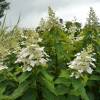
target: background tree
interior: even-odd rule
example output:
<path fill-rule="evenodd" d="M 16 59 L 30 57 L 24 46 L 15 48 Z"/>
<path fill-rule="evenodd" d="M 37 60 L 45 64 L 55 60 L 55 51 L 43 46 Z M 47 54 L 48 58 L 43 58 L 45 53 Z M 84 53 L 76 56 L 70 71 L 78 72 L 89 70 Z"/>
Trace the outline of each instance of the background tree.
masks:
<path fill-rule="evenodd" d="M 76 21 L 77 20 L 73 21 L 67 21 L 65 24 L 65 32 L 68 34 L 74 34 L 72 35 L 76 36 L 80 33 L 81 29 L 81 23 Z"/>
<path fill-rule="evenodd" d="M 36 29 L 35 29 L 37 33 L 41 34 L 39 35 L 41 36 L 45 31 L 46 27 L 45 23 L 46 23 L 44 19 L 42 17 L 40 21 L 38 28 L 37 26 Z"/>
<path fill-rule="evenodd" d="M 98 37 L 99 33 L 99 27 L 100 27 L 98 18 L 97 17 L 95 12 L 92 7 L 90 7 L 89 16 L 88 16 L 86 24 L 83 29 L 83 33 L 85 34 L 84 39 L 84 44 L 86 44 L 94 42 L 94 40 L 93 42 L 94 38 Z"/>
<path fill-rule="evenodd" d="M 6 0 L 0 0 L 0 18 L 4 16 L 4 11 L 8 9 L 9 8 L 9 4 L 10 3 L 6 2 Z"/>
<path fill-rule="evenodd" d="M 72 21 L 67 21 L 65 24 L 65 32 L 68 33 L 68 31 L 72 25 Z"/>
<path fill-rule="evenodd" d="M 98 19 L 94 10 L 91 6 L 90 8 L 89 15 L 87 19 L 87 25 L 90 26 L 98 26 L 99 22 L 98 23 Z"/>
<path fill-rule="evenodd" d="M 50 6 L 49 8 L 48 6 L 48 16 L 47 20 L 42 18 L 41 18 L 39 26 L 36 28 L 36 31 L 40 33 L 41 34 L 47 31 L 50 31 L 53 27 L 57 27 L 61 28 L 62 25 L 59 19 L 57 18 L 59 17 L 56 17 L 55 13 Z"/>
<path fill-rule="evenodd" d="M 97 33 L 100 26 L 99 23 L 99 19 L 98 19 L 94 10 L 91 6 L 90 8 L 89 15 L 87 19 L 86 26 L 85 24 L 84 30 L 88 32 L 89 33 Z"/>

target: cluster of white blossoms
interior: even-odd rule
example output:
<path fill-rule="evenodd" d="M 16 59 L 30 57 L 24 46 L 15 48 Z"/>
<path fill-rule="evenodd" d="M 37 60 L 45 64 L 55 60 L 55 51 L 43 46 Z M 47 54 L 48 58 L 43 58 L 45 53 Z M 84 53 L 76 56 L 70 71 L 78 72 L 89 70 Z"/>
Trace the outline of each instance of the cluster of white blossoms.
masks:
<path fill-rule="evenodd" d="M 4 69 L 7 69 L 8 67 L 4 65 L 3 66 L 3 62 L 0 62 L 0 71 Z"/>
<path fill-rule="evenodd" d="M 82 76 L 83 76 L 84 73 L 92 74 L 93 70 L 93 68 L 95 68 L 96 67 L 94 63 L 94 62 L 97 60 L 92 57 L 96 54 L 91 52 L 93 51 L 93 50 L 90 45 L 86 48 L 88 49 L 83 49 L 79 54 L 78 52 L 75 56 L 77 57 L 75 59 L 68 64 L 68 67 L 73 70 L 70 76 L 72 77 L 79 78 Z"/>
<path fill-rule="evenodd" d="M 45 65 L 47 63 L 48 59 L 45 57 L 49 56 L 44 52 L 44 47 L 39 47 L 39 45 L 35 44 L 33 44 L 33 45 L 25 47 L 26 48 L 22 48 L 17 57 L 18 57 L 16 61 L 14 62 L 17 63 L 23 63 L 23 67 L 22 68 L 24 72 L 26 71 L 30 71 L 36 66 L 41 65 Z"/>
<path fill-rule="evenodd" d="M 22 68 L 23 72 L 27 71 L 31 71 L 35 66 L 42 65 L 46 65 L 46 64 L 48 61 L 48 56 L 44 51 L 44 47 L 41 47 L 37 44 L 42 41 L 41 37 L 40 39 L 38 33 L 34 33 L 31 31 L 29 31 L 28 34 L 24 35 L 26 34 L 22 34 L 21 38 L 26 38 L 26 40 L 24 40 L 24 47 L 22 47 L 19 51 L 17 55 L 17 61 L 16 59 L 15 63 L 22 63 L 23 64 Z"/>
<path fill-rule="evenodd" d="M 76 42 L 81 41 L 83 38 L 84 37 L 79 35 L 76 37 L 73 35 L 75 34 L 71 34 L 69 35 L 69 39 L 70 39 L 72 44 Z"/>
<path fill-rule="evenodd" d="M 72 26 L 69 28 L 68 32 L 72 34 L 75 34 L 73 33 L 77 32 L 77 28 L 73 23 Z"/>

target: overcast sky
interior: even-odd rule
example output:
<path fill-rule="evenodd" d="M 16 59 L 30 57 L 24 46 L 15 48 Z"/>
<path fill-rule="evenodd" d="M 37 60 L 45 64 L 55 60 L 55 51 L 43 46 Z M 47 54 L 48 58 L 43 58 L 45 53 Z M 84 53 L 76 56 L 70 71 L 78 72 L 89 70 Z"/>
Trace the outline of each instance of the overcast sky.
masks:
<path fill-rule="evenodd" d="M 93 7 L 98 17 L 100 17 L 100 0 L 6 0 L 11 2 L 10 7 L 10 8 L 7 12 L 7 25 L 11 26 L 12 25 L 16 24 L 17 20 L 18 20 L 19 16 L 21 16 L 20 25 L 22 27 L 35 27 L 37 26 L 39 22 L 42 17 L 46 18 L 47 16 L 48 5 L 49 6 L 51 6 L 54 10 L 56 14 L 59 18 L 63 18 L 65 20 L 73 20 L 75 16 L 76 18 L 76 19 L 82 23 L 84 23 L 88 15 L 89 7 Z"/>

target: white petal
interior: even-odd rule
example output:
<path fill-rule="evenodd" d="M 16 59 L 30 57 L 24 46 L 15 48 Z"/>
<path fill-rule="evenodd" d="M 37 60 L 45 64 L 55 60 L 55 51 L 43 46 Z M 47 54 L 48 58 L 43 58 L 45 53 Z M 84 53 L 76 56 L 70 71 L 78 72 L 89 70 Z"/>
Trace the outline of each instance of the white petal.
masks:
<path fill-rule="evenodd" d="M 91 58 L 91 60 L 95 62 L 96 60 L 97 59 Z"/>
<path fill-rule="evenodd" d="M 80 56 L 81 53 L 78 53 L 74 56 Z"/>
<path fill-rule="evenodd" d="M 74 72 L 72 72 L 70 76 L 71 77 L 75 76 L 74 75 Z"/>
<path fill-rule="evenodd" d="M 33 69 L 31 67 L 26 67 L 28 68 L 25 70 L 30 71 Z"/>
<path fill-rule="evenodd" d="M 92 67 L 96 68 L 95 64 L 91 62 L 90 65 L 91 63 Z"/>
<path fill-rule="evenodd" d="M 88 67 L 86 71 L 90 74 L 92 74 L 93 69 L 90 67 Z"/>
<path fill-rule="evenodd" d="M 33 67 L 34 67 L 36 63 L 34 62 L 36 61 L 30 61 L 30 65 Z"/>
<path fill-rule="evenodd" d="M 33 54 L 32 53 L 29 57 L 30 61 L 33 57 Z"/>
<path fill-rule="evenodd" d="M 67 66 L 72 69 L 74 69 L 74 66 L 72 65 Z"/>
<path fill-rule="evenodd" d="M 41 58 L 39 62 L 42 64 L 46 64 L 47 60 L 43 58 Z"/>
<path fill-rule="evenodd" d="M 81 76 L 78 74 L 76 74 L 75 77 L 77 79 Z"/>
<path fill-rule="evenodd" d="M 81 69 L 77 71 L 80 73 L 82 73 L 84 71 Z"/>

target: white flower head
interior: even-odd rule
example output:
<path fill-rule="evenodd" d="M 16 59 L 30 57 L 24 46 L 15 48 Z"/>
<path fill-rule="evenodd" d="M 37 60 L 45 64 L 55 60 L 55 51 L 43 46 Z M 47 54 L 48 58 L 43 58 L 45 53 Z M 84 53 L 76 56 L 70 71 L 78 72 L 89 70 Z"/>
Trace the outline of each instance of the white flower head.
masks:
<path fill-rule="evenodd" d="M 32 70 L 32 67 L 26 67 L 28 68 L 25 70 L 30 71 Z"/>
<path fill-rule="evenodd" d="M 16 61 L 14 62 L 17 63 L 23 63 L 23 68 L 22 66 L 23 71 L 30 71 L 36 66 L 41 65 L 45 65 L 47 63 L 47 59 L 43 57 L 46 57 L 46 53 L 44 51 L 44 47 L 39 47 L 39 45 L 35 44 L 31 45 L 26 47 L 27 48 L 22 48 L 17 56 L 18 57 Z"/>
<path fill-rule="evenodd" d="M 87 48 L 88 49 L 84 49 L 79 53 L 78 53 L 75 55 L 76 57 L 74 60 L 69 63 L 68 67 L 74 71 L 78 73 L 71 74 L 71 76 L 75 76 L 77 78 L 81 77 L 83 74 L 84 73 L 92 74 L 93 70 L 93 68 L 95 68 L 96 67 L 94 63 L 96 61 L 93 57 L 94 54 L 92 52 L 92 47 L 91 49 L 89 45 Z"/>

